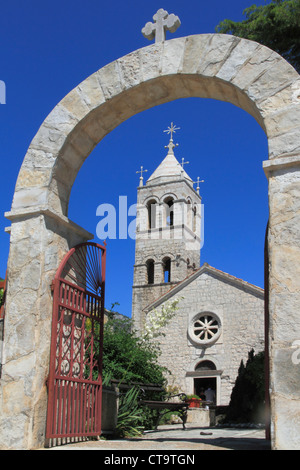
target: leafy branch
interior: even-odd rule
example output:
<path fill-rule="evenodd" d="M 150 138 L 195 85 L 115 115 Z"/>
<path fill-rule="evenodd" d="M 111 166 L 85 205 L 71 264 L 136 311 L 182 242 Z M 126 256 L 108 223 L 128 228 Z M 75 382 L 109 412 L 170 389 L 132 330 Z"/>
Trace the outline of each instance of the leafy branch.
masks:
<path fill-rule="evenodd" d="M 231 34 L 243 38 L 255 41 L 264 45 L 270 48 L 284 57 L 299 73 L 300 71 L 300 0 L 272 0 L 271 3 L 261 6 L 253 5 L 243 11 L 243 15 L 247 18 L 240 22 L 235 22 L 229 19 L 225 19 L 218 24 L 216 28 L 216 33 Z"/>

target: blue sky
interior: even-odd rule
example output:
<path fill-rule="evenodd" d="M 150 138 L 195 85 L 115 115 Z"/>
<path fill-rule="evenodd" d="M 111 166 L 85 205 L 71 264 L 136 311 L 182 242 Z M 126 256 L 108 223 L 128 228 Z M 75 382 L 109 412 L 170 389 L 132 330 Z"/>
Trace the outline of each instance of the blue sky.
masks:
<path fill-rule="evenodd" d="M 100 142 L 84 164 L 73 186 L 69 208 L 69 218 L 94 234 L 97 242 L 96 227 L 100 219 L 96 215 L 96 208 L 103 203 L 113 204 L 117 209 L 119 196 L 127 196 L 129 206 L 135 203 L 139 178 L 136 172 L 142 164 L 148 171 L 149 177 L 166 155 L 167 135 L 163 132 L 173 121 L 180 129 L 173 138 L 179 145 L 175 152 L 176 157 L 191 162 L 184 168 L 195 181 L 198 176 L 206 181 L 201 185 L 201 195 L 205 210 L 204 246 L 201 252 L 201 263 L 206 263 L 263 288 L 263 254 L 265 229 L 268 217 L 267 182 L 261 163 L 268 158 L 267 138 L 255 120 L 244 111 L 230 104 L 216 101 L 190 98 L 163 105 L 138 114 L 122 124 Z M 160 7 L 179 16 L 182 26 L 173 34 L 168 34 L 169 39 L 188 35 L 215 32 L 216 25 L 226 17 L 236 21 L 244 19 L 242 12 L 254 2 L 250 0 L 212 0 L 205 2 L 198 0 L 151 0 L 144 2 L 134 0 L 106 2 L 102 0 L 7 0 L 2 2 L 0 16 L 0 79 L 6 83 L 6 105 L 0 105 L 1 206 L 0 229 L 0 276 L 4 278 L 9 250 L 9 235 L 3 231 L 11 223 L 3 217 L 5 212 L 10 210 L 17 176 L 28 147 L 46 116 L 65 95 L 87 77 L 108 63 L 132 51 L 151 44 L 141 33 L 142 28 Z M 106 306 L 119 301 L 119 311 L 130 316 L 134 257 L 134 239 L 107 240 L 108 252 Z M 266 2 L 261 0 L 254 3 L 261 5 Z"/>

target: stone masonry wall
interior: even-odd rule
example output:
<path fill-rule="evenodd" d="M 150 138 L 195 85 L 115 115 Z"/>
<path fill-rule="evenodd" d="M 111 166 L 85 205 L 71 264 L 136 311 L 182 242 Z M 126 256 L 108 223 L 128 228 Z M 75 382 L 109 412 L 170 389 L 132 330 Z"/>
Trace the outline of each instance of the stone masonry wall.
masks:
<path fill-rule="evenodd" d="M 161 354 L 160 363 L 172 372 L 169 382 L 179 387 L 181 391 L 190 394 L 194 392 L 191 380 L 187 379 L 186 373 L 193 371 L 198 363 L 203 360 L 209 360 L 215 363 L 217 369 L 222 371 L 221 377 L 220 404 L 225 405 L 229 403 L 231 393 L 242 358 L 245 362 L 248 357 L 248 353 L 253 347 L 256 353 L 264 349 L 264 306 L 263 293 L 258 294 L 242 289 L 231 283 L 225 282 L 205 272 L 174 296 L 181 298 L 179 305 L 179 310 L 168 326 L 164 329 L 165 336 L 160 339 Z M 206 311 L 217 314 L 222 324 L 221 335 L 214 344 L 204 347 L 191 340 L 188 332 L 190 323 L 196 314 Z"/>

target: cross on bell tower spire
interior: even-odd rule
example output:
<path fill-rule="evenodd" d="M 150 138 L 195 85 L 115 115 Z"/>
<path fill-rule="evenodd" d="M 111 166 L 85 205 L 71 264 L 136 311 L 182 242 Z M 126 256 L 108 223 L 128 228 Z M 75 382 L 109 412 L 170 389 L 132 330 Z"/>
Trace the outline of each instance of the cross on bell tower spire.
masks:
<path fill-rule="evenodd" d="M 196 181 L 192 183 L 197 183 L 197 185 L 196 190 L 199 195 L 200 187 L 200 183 L 204 182 L 204 180 L 200 180 L 200 177 L 197 177 L 197 181 Z"/>
<path fill-rule="evenodd" d="M 141 168 L 138 172 L 137 170 L 136 173 L 140 173 L 141 174 L 140 179 L 139 186 L 143 186 L 143 173 L 149 171 L 146 169 L 145 171 L 142 165 Z"/>
<path fill-rule="evenodd" d="M 181 175 L 183 175 L 184 171 L 184 166 L 185 164 L 189 164 L 189 161 L 186 162 L 184 158 L 182 158 L 182 160 L 181 165 L 180 163 L 182 169 L 181 170 Z"/>
<path fill-rule="evenodd" d="M 170 139 L 169 144 L 164 147 L 169 149 L 169 152 L 167 153 L 174 153 L 173 151 L 174 147 L 178 145 L 173 143 L 173 133 L 174 133 L 181 128 L 177 127 L 176 126 L 175 124 L 174 126 L 172 121 L 171 126 L 167 127 L 169 128 L 163 131 L 170 135 Z"/>
<path fill-rule="evenodd" d="M 188 160 L 186 163 L 184 160 L 184 158 L 182 158 L 182 162 L 181 165 L 184 170 L 184 165 L 187 164 L 189 164 Z"/>
<path fill-rule="evenodd" d="M 156 43 L 160 42 L 164 42 L 166 38 L 166 32 L 167 30 L 172 33 L 176 31 L 181 24 L 179 17 L 173 14 L 170 14 L 165 10 L 161 8 L 157 12 L 153 17 L 154 23 L 148 22 L 142 30 L 142 34 L 143 34 L 145 38 L 151 40 L 155 38 Z"/>

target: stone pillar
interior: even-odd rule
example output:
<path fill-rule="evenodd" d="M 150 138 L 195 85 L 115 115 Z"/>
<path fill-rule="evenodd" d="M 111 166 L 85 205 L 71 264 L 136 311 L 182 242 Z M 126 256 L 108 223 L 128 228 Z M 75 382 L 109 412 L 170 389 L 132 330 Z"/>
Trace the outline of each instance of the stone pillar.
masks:
<path fill-rule="evenodd" d="M 299 362 L 300 354 L 300 317 L 299 313 L 300 301 L 300 187 L 300 157 L 295 156 L 264 162 L 264 166 L 269 182 L 269 200 L 270 210 L 269 233 L 269 262 L 270 276 L 269 301 L 270 321 L 269 328 L 270 350 L 270 390 L 271 412 L 271 429 L 272 449 L 299 450 L 300 423 L 300 366 Z"/>
<path fill-rule="evenodd" d="M 0 392 L 0 449 L 31 449 L 44 447 L 46 422 L 47 398 L 46 381 L 48 374 L 50 351 L 52 312 L 52 299 L 51 284 L 61 260 L 70 248 L 93 237 L 93 236 L 64 217 L 47 210 L 41 209 L 27 215 L 10 212 L 7 216 L 11 221 L 10 236 L 10 252 L 7 270 L 8 279 L 7 288 L 4 343 L 3 348 L 3 363 Z"/>

